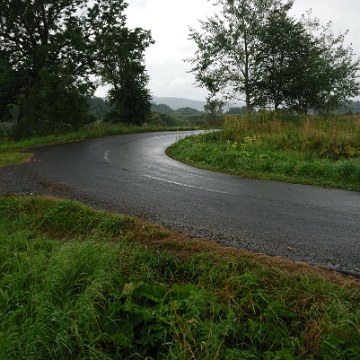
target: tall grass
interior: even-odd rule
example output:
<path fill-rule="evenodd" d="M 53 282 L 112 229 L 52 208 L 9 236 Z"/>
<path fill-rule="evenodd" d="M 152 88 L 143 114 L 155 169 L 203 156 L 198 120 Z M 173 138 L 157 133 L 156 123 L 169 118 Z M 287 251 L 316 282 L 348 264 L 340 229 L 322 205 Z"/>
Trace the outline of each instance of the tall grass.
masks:
<path fill-rule="evenodd" d="M 130 217 L 98 212 L 73 202 L 52 199 L 1 197 L 0 205 L 0 359 L 253 359 L 356 359 L 360 351 L 359 337 L 360 327 L 360 286 L 357 281 L 307 266 L 226 248 L 201 240 L 192 240 Z"/>
<path fill-rule="evenodd" d="M 360 190 L 360 116 L 346 117 L 335 116 L 327 118 L 311 116 L 305 117 L 284 115 L 265 112 L 242 116 L 229 116 L 225 118 L 224 128 L 221 132 L 208 134 L 182 139 L 168 150 L 169 155 L 181 161 L 203 168 L 226 172 L 252 178 L 281 181 Z"/>
<path fill-rule="evenodd" d="M 275 149 L 294 150 L 298 150 L 309 153 L 315 157 L 329 158 L 337 160 L 343 158 L 360 157 L 360 116 L 344 116 L 337 115 L 325 117 L 321 116 L 297 116 L 271 112 L 261 112 L 243 116 L 226 116 L 222 136 L 222 141 L 232 141 L 243 142 L 245 137 L 250 137 L 257 136 L 270 145 Z"/>

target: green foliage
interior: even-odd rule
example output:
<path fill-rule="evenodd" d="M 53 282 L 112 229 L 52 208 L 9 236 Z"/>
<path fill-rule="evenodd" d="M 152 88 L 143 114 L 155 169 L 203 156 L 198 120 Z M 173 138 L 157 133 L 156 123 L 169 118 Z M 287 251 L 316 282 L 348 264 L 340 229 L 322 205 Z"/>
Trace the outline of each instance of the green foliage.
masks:
<path fill-rule="evenodd" d="M 340 160 L 344 158 L 355 158 L 359 156 L 360 142 L 360 125 L 358 117 L 331 116 L 333 117 L 313 116 L 308 117 L 300 116 L 293 116 L 286 113 L 268 112 L 264 111 L 249 116 L 227 117 L 224 125 L 223 140 L 241 141 L 246 136 L 254 136 L 261 133 L 261 138 L 266 139 L 275 150 L 281 149 L 292 150 L 296 151 L 300 150 L 315 158 L 322 158 L 336 160 Z"/>
<path fill-rule="evenodd" d="M 202 113 L 198 110 L 190 107 L 186 107 L 178 108 L 175 110 L 169 106 L 165 104 L 160 104 L 152 103 L 152 110 L 153 112 L 164 113 L 171 115 L 171 114 L 176 115 L 195 115 L 200 114 Z"/>
<path fill-rule="evenodd" d="M 290 78 L 290 86 L 283 86 L 290 95 L 283 106 L 299 113 L 307 113 L 310 109 L 318 113 L 328 114 L 349 104 L 351 99 L 359 94 L 359 83 L 357 79 L 357 73 L 360 63 L 360 59 L 355 59 L 351 46 L 345 46 L 344 41 L 346 33 L 335 36 L 331 29 L 331 22 L 322 27 L 317 20 L 303 17 L 300 22 L 294 22 L 293 31 L 295 31 L 292 42 L 288 47 L 289 57 L 293 59 L 292 64 L 283 68 L 292 74 Z M 271 29 L 282 27 L 278 24 L 270 24 Z M 286 74 L 284 81 L 289 84 L 286 79 L 290 75 Z M 297 51 L 297 57 L 292 56 Z M 297 44 L 294 49 L 294 43 Z"/>
<path fill-rule="evenodd" d="M 200 114 L 200 111 L 197 110 L 193 108 L 189 107 L 184 107 L 176 109 L 176 113 L 179 113 L 183 115 L 195 115 Z"/>
<path fill-rule="evenodd" d="M 181 255 L 188 249 L 179 247 L 178 253 L 161 252 L 132 241 L 136 237 L 143 239 L 156 232 L 149 225 L 141 226 L 132 218 L 99 212 L 72 202 L 51 199 L 3 197 L 0 200 L 0 335 L 0 354 L 5 359 L 95 359 L 127 359 L 131 358 L 176 359 L 237 359 L 241 358 L 274 359 L 355 359 L 359 351 L 359 286 L 354 283 L 341 287 L 309 274 L 291 275 L 278 268 L 261 266 L 258 261 L 243 257 L 226 258 L 210 252 Z M 174 240 L 169 240 L 169 248 L 175 245 Z"/>
<path fill-rule="evenodd" d="M 152 112 L 151 123 L 155 125 L 174 126 L 177 124 L 175 117 L 163 112 L 153 112 L 155 111 Z"/>
<path fill-rule="evenodd" d="M 242 107 L 230 107 L 226 113 L 227 115 L 231 115 L 246 114 L 246 107 L 244 106 Z"/>
<path fill-rule="evenodd" d="M 304 25 L 290 17 L 284 12 L 280 13 L 275 12 L 270 14 L 263 25 L 257 33 L 258 41 L 256 45 L 256 53 L 254 61 L 254 79 L 252 83 L 254 94 L 253 105 L 264 109 L 273 105 L 276 112 L 282 106 L 300 113 L 307 113 L 315 104 L 314 102 L 319 91 L 319 86 L 326 84 L 323 80 L 319 81 L 320 65 L 319 57 L 320 53 L 316 48 L 312 37 L 307 33 Z"/>
<path fill-rule="evenodd" d="M 174 113 L 172 112 L 176 111 L 169 106 L 165 104 L 158 104 L 152 103 L 151 111 L 152 110 L 154 112 L 164 113 L 169 114 Z"/>
<path fill-rule="evenodd" d="M 87 98 L 88 104 L 88 109 L 91 115 L 95 117 L 97 121 L 101 121 L 104 118 L 105 114 L 111 110 L 111 107 L 106 99 L 104 99 L 97 97 L 93 96 Z"/>
<path fill-rule="evenodd" d="M 8 107 L 14 105 L 18 106 L 20 113 L 17 118 L 18 138 L 66 131 L 76 129 L 91 120 L 85 111 L 86 101 L 83 96 L 92 94 L 99 79 L 104 84 L 112 85 L 109 95 L 115 112 L 114 119 L 132 123 L 141 124 L 150 113 L 149 94 L 145 87 L 147 83 L 143 61 L 143 52 L 152 42 L 151 33 L 140 28 L 129 30 L 126 26 L 126 18 L 124 14 L 127 4 L 121 0 L 117 0 L 89 2 L 84 0 L 50 1 L 0 0 L 0 16 L 2 20 L 0 31 L 0 115 L 1 121 L 8 121 L 9 114 Z M 138 112 L 136 119 L 129 115 Z M 90 74 L 95 75 L 96 79 L 90 79 Z"/>
<path fill-rule="evenodd" d="M 108 93 L 109 104 L 113 107 L 105 116 L 104 121 L 108 122 L 141 125 L 149 120 L 151 115 L 151 96 L 149 90 L 145 88 L 150 78 L 145 73 L 145 68 L 142 64 L 143 60 L 141 56 L 139 59 L 134 58 L 130 64 L 126 61 L 122 64 L 117 64 L 113 69 L 109 70 L 109 66 L 105 66 L 103 71 L 106 71 L 106 77 L 112 81 L 114 86 Z M 139 41 L 145 41 L 140 36 Z M 124 56 L 122 53 L 118 56 Z"/>
<path fill-rule="evenodd" d="M 23 71 L 17 71 L 9 66 L 9 58 L 2 52 L 0 46 L 0 112 L 0 122 L 7 122 L 12 120 L 12 115 L 10 112 L 12 106 L 16 101 L 16 97 L 19 89 L 25 81 L 26 75 Z"/>
<path fill-rule="evenodd" d="M 150 123 L 155 125 L 159 124 L 165 126 L 200 126 L 209 125 L 209 117 L 204 113 L 190 107 L 180 108 L 176 110 L 173 109 L 167 105 L 163 104 L 158 104 L 152 103 L 152 115 Z"/>
<path fill-rule="evenodd" d="M 222 132 L 213 133 L 182 139 L 168 150 L 168 154 L 175 158 L 186 162 L 194 166 L 233 173 L 238 175 L 269 180 L 284 181 L 342 188 L 360 190 L 360 130 L 358 117 L 331 117 L 333 118 L 291 116 L 268 112 L 263 112 L 245 116 L 226 116 Z"/>
<path fill-rule="evenodd" d="M 238 0 L 232 1 L 220 0 L 214 4 L 220 7 L 219 13 L 200 22 L 201 31 L 190 28 L 190 38 L 196 42 L 197 50 L 193 58 L 187 59 L 191 64 L 198 86 L 205 87 L 209 92 L 209 100 L 219 95 L 226 101 L 245 99 L 247 113 L 255 108 L 286 109 L 301 114 L 307 113 L 312 110 L 318 113 L 330 113 L 347 105 L 352 97 L 356 97 L 360 91 L 357 73 L 360 65 L 360 58 L 355 60 L 352 48 L 344 45 L 345 34 L 334 35 L 331 29 L 331 23 L 321 26 L 318 20 L 303 16 L 299 21 L 287 15 L 293 4 L 293 0 L 286 3 L 275 0 Z"/>
<path fill-rule="evenodd" d="M 187 59 L 192 65 L 191 71 L 195 76 L 198 85 L 206 88 L 209 92 L 209 100 L 219 94 L 223 95 L 225 101 L 245 97 L 246 110 L 250 111 L 253 106 L 252 74 L 254 65 L 255 47 L 259 30 L 270 13 L 287 11 L 291 6 L 291 2 L 285 4 L 277 0 L 237 0 L 233 1 L 221 0 L 214 4 L 220 7 L 219 13 L 200 22 L 201 26 L 201 32 L 190 27 L 190 39 L 194 40 L 197 46 L 197 50 L 193 58 Z"/>
<path fill-rule="evenodd" d="M 81 95 L 74 84 L 75 80 L 73 77 L 66 73 L 61 74 L 60 72 L 50 73 L 47 68 L 42 68 L 39 72 L 39 80 L 33 85 L 29 91 L 28 96 L 21 99 L 19 106 L 21 110 L 21 118 L 17 124 L 17 138 L 28 138 L 32 136 L 40 136 L 48 134 L 64 133 L 78 130 L 82 126 L 94 121 L 94 117 L 89 114 L 87 104 L 87 99 Z"/>
<path fill-rule="evenodd" d="M 340 317 L 337 323 L 332 326 L 332 332 L 326 337 L 321 345 L 321 351 L 325 359 L 331 359 L 335 358 L 348 359 L 356 360 L 359 355 L 360 318 L 360 313 L 358 310 L 355 315 L 351 319 L 345 318 Z"/>

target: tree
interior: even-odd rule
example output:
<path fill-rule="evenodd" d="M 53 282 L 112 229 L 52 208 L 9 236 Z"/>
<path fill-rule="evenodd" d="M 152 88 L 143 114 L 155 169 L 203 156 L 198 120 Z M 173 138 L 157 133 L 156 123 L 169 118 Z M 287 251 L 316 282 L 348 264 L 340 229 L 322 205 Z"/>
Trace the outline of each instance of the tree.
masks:
<path fill-rule="evenodd" d="M 103 83 L 109 83 L 114 87 L 110 90 L 115 93 L 124 72 L 115 70 L 126 68 L 127 81 L 132 80 L 131 76 L 139 78 L 139 72 L 134 74 L 129 71 L 135 62 L 138 70 L 144 71 L 142 54 L 145 48 L 152 43 L 150 32 L 141 29 L 129 30 L 126 26 L 126 18 L 124 14 L 127 4 L 122 0 L 97 0 L 90 2 L 82 0 L 0 0 L 0 84 L 7 83 L 8 90 L 0 92 L 0 116 L 5 114 L 8 104 L 14 104 L 20 107 L 19 127 L 30 131 L 24 131 L 24 136 L 31 135 L 31 130 L 36 128 L 29 119 L 28 107 L 31 95 L 35 91 L 43 91 L 44 80 L 40 75 L 48 73 L 55 82 L 59 80 L 63 84 L 62 95 L 69 98 L 76 91 L 83 96 L 93 94 L 97 84 L 90 76 L 97 75 Z M 73 124 L 66 120 L 74 109 L 69 109 L 68 114 L 63 113 L 63 118 L 57 120 L 67 125 L 64 127 L 72 128 Z M 81 102 L 76 102 L 79 110 L 86 111 Z M 38 101 L 35 96 L 32 101 Z"/>
<path fill-rule="evenodd" d="M 261 108 L 274 107 L 275 111 L 286 106 L 296 109 L 300 112 L 307 112 L 309 104 L 308 99 L 315 95 L 316 91 L 315 82 L 315 68 L 319 60 L 319 53 L 312 38 L 306 31 L 305 27 L 298 21 L 288 16 L 286 12 L 273 11 L 268 17 L 263 25 L 259 30 L 257 34 L 257 41 L 254 59 L 253 87 L 254 105 Z"/>
<path fill-rule="evenodd" d="M 14 70 L 12 67 L 8 66 L 8 62 L 4 55 L 0 53 L 0 118 L 4 121 L 10 120 L 12 118 L 10 110 L 15 102 L 16 95 L 19 89 L 25 81 L 26 77 L 24 73 Z"/>
<path fill-rule="evenodd" d="M 344 34 L 334 38 L 329 25 L 321 28 L 317 20 L 303 17 L 301 21 L 291 18 L 285 13 L 274 12 L 267 19 L 263 27 L 259 30 L 255 61 L 254 87 L 258 106 L 263 107 L 273 106 L 275 110 L 283 108 L 306 114 L 311 110 L 318 112 L 330 112 L 343 107 L 349 98 L 358 95 L 359 84 L 356 80 L 359 60 L 353 61 L 353 53 L 351 48 L 345 48 L 343 44 Z M 319 33 L 318 37 L 312 34 Z"/>
<path fill-rule="evenodd" d="M 22 97 L 18 104 L 26 116 L 21 128 L 17 128 L 20 132 L 19 137 L 28 134 L 42 135 L 60 133 L 70 130 L 77 130 L 83 125 L 94 121 L 95 119 L 88 111 L 87 97 L 81 95 L 74 83 L 74 78 L 70 75 L 66 73 L 52 73 L 46 68 L 42 68 L 39 73 L 39 80 L 30 88 L 26 97 Z"/>
<path fill-rule="evenodd" d="M 199 86 L 204 87 L 210 92 L 210 98 L 221 92 L 225 100 L 245 100 L 247 111 L 250 111 L 253 106 L 253 98 L 252 81 L 257 34 L 270 12 L 275 10 L 284 11 L 292 7 L 292 2 L 284 4 L 279 0 L 218 0 L 215 4 L 221 6 L 220 13 L 208 18 L 204 21 L 200 21 L 201 32 L 190 27 L 190 39 L 194 40 L 198 48 L 193 58 L 187 59 L 192 65 L 191 71 L 195 74 L 196 82 Z"/>
<path fill-rule="evenodd" d="M 194 40 L 198 47 L 194 57 L 188 60 L 193 66 L 191 70 L 195 75 L 197 84 L 208 89 L 212 98 L 218 93 L 226 100 L 241 100 L 241 96 L 245 97 L 247 112 L 256 107 L 284 108 L 301 113 L 306 113 L 311 110 L 326 113 L 342 107 L 348 103 L 349 99 L 359 94 L 359 84 L 357 80 L 360 60 L 354 60 L 353 48 L 344 46 L 345 33 L 335 37 L 331 30 L 331 22 L 326 26 L 321 26 L 318 20 L 304 16 L 299 20 L 289 17 L 288 13 L 292 5 L 292 1 L 284 4 L 277 0 L 219 0 L 216 4 L 222 6 L 220 14 L 209 18 L 205 21 L 200 21 L 202 32 L 190 29 L 190 38 Z"/>
<path fill-rule="evenodd" d="M 156 112 L 152 112 L 151 123 L 154 125 L 171 126 L 175 126 L 177 125 L 176 120 L 174 116 L 167 113 L 162 112 L 158 112 L 154 111 Z"/>
<path fill-rule="evenodd" d="M 104 120 L 113 122 L 114 123 L 120 123 L 141 125 L 151 118 L 151 96 L 149 92 L 146 88 L 148 81 L 148 77 L 144 72 L 143 66 L 135 63 L 131 63 L 121 69 L 118 74 L 115 74 L 113 78 L 113 88 L 108 93 L 109 104 L 112 106 L 112 110 L 105 116 Z"/>
<path fill-rule="evenodd" d="M 89 96 L 87 99 L 88 107 L 90 114 L 92 114 L 97 120 L 101 120 L 104 118 L 105 114 L 111 110 L 111 108 L 108 101 L 105 99 L 98 97 L 93 96 Z"/>
<path fill-rule="evenodd" d="M 213 125 L 217 123 L 219 118 L 223 113 L 222 109 L 225 104 L 224 101 L 223 101 L 219 99 L 215 99 L 211 97 L 207 97 L 207 103 L 204 107 L 204 111 L 207 115 L 209 124 Z"/>
<path fill-rule="evenodd" d="M 322 27 L 317 19 L 311 19 L 306 21 L 313 24 L 309 30 L 316 34 L 319 33 L 315 38 L 319 55 L 318 66 L 314 68 L 314 76 L 317 77 L 316 85 L 317 93 L 310 103 L 310 107 L 319 112 L 328 113 L 346 106 L 351 102 L 351 98 L 358 96 L 360 93 L 360 85 L 358 81 L 360 66 L 360 58 L 355 59 L 355 55 L 351 46 L 345 46 L 345 37 L 349 31 L 335 36 L 331 28 L 331 22 Z"/>
<path fill-rule="evenodd" d="M 141 124 L 147 121 L 151 115 L 151 96 L 149 91 L 146 87 L 149 81 L 144 64 L 144 52 L 148 46 L 154 43 L 152 39 L 150 31 L 146 31 L 140 28 L 129 30 L 125 25 L 125 16 L 110 16 L 114 13 L 119 13 L 118 2 L 114 0 L 110 3 L 113 8 L 107 11 L 106 18 L 106 22 L 102 21 L 103 15 L 103 11 L 98 7 L 89 15 L 91 24 L 96 24 L 95 28 L 101 28 L 101 33 L 96 35 L 92 50 L 97 61 L 97 74 L 101 76 L 103 82 L 113 85 L 108 94 L 109 103 L 114 109 L 104 118 L 113 122 L 122 122 L 132 124 Z"/>

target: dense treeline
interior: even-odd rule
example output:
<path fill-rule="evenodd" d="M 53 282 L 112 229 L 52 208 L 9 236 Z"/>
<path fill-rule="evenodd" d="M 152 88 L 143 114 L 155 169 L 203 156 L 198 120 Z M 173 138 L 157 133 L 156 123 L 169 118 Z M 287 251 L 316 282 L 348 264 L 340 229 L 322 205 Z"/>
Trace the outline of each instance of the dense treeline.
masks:
<path fill-rule="evenodd" d="M 97 121 L 99 121 L 103 120 L 106 115 L 111 109 L 112 108 L 107 99 L 105 99 L 98 97 L 94 97 L 94 96 L 88 98 L 88 107 L 90 114 L 91 114 L 95 117 Z"/>
<path fill-rule="evenodd" d="M 173 113 L 184 115 L 196 115 L 202 113 L 198 110 L 190 107 L 184 107 L 176 109 L 176 110 L 165 104 L 160 104 L 152 103 L 152 108 L 151 106 L 152 111 L 157 112 L 171 114 L 175 114 Z"/>
<path fill-rule="evenodd" d="M 185 107 L 176 109 L 176 110 L 165 104 L 160 104 L 152 103 L 152 116 L 151 120 L 152 124 L 156 125 L 177 126 L 184 126 L 189 125 L 194 126 L 201 126 L 205 124 L 208 120 L 208 115 L 204 112 L 200 112 L 199 110 L 189 107 Z"/>
<path fill-rule="evenodd" d="M 246 106 L 241 106 L 243 107 L 231 107 L 227 110 L 226 114 L 231 115 L 246 114 Z"/>
<path fill-rule="evenodd" d="M 158 104 L 152 103 L 152 111 L 154 111 L 162 113 L 170 114 L 176 111 L 169 106 L 165 104 Z"/>
<path fill-rule="evenodd" d="M 144 124 L 159 126 L 202 126 L 207 124 L 209 120 L 209 115 L 206 111 L 201 112 L 190 107 L 184 107 L 175 110 L 165 104 L 159 104 L 151 103 L 151 113 Z M 86 97 L 86 103 L 88 115 L 92 122 L 107 122 L 111 113 L 114 109 L 107 99 L 93 96 Z M 6 122 L 0 123 L 0 139 L 5 138 L 12 139 L 16 138 L 17 127 L 17 123 L 19 115 L 19 108 L 15 105 L 9 113 L 9 115 Z M 53 117 L 54 121 L 56 121 L 57 117 Z"/>

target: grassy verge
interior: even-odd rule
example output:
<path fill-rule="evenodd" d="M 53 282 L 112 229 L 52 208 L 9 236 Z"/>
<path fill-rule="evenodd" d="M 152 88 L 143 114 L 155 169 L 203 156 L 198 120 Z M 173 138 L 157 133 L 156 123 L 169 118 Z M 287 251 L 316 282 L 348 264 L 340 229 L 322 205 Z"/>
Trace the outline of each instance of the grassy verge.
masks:
<path fill-rule="evenodd" d="M 19 164 L 26 161 L 30 159 L 32 155 L 31 153 L 23 153 L 15 151 L 9 151 L 5 152 L 0 152 L 0 166 L 3 166 L 15 164 Z"/>
<path fill-rule="evenodd" d="M 98 212 L 74 202 L 32 197 L 28 198 L 2 197 L 0 201 L 0 353 L 3 359 L 269 359 L 357 359 L 360 352 L 360 282 L 322 269 L 225 247 L 200 239 L 195 240 L 127 216 Z"/>
<path fill-rule="evenodd" d="M 214 170 L 257 179 L 289 182 L 356 190 L 360 192 L 360 117 L 336 117 L 327 119 L 312 117 L 281 118 L 274 115 L 267 117 L 260 114 L 252 117 L 242 116 L 227 117 L 223 130 L 218 133 L 213 133 L 182 139 L 166 151 L 171 157 L 197 167 Z"/>
<path fill-rule="evenodd" d="M 111 135 L 137 133 L 143 132 L 162 131 L 193 130 L 195 127 L 170 127 L 148 126 L 134 126 L 130 127 L 123 125 L 96 124 L 82 129 L 81 131 L 57 135 L 50 135 L 42 137 L 35 137 L 17 142 L 13 141 L 0 141 L 0 166 L 20 163 L 28 159 L 33 155 L 30 153 L 23 153 L 23 151 L 29 148 L 39 146 L 50 144 L 81 140 Z"/>

